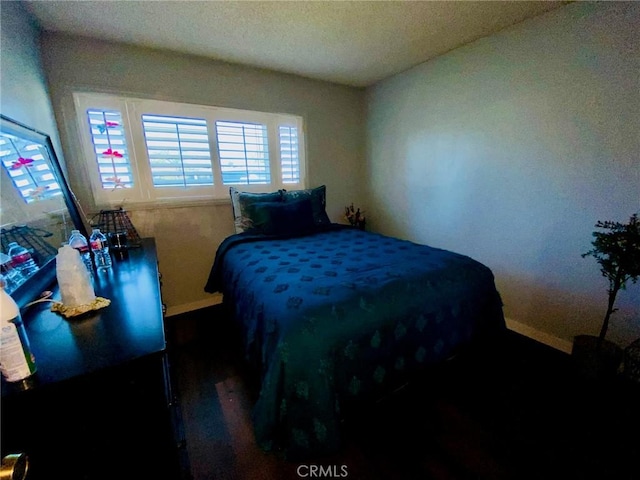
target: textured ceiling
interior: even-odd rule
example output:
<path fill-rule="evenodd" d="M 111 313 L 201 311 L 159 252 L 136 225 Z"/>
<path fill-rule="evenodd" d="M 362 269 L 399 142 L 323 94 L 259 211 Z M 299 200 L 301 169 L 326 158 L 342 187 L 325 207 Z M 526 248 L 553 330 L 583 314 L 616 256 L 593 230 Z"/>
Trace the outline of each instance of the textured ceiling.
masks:
<path fill-rule="evenodd" d="M 562 6 L 569 2 L 541 1 L 537 2 L 519 1 L 301 1 L 165 1 L 161 0 L 129 1 L 121 0 L 95 1 L 24 1 L 43 30 L 62 32 L 199 55 L 236 63 L 255 66 L 353 86 L 367 86 L 455 48 L 529 18 Z"/>

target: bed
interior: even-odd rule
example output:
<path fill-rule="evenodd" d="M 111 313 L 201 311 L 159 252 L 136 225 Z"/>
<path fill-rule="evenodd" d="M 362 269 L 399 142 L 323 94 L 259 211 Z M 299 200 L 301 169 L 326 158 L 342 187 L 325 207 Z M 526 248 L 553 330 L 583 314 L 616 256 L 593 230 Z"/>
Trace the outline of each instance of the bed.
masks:
<path fill-rule="evenodd" d="M 332 223 L 325 216 L 323 204 L 315 207 L 296 197 L 286 199 L 282 190 L 281 197 L 258 198 L 253 203 L 260 207 L 244 209 L 244 219 L 235 212 L 237 232 L 224 240 L 217 250 L 205 291 L 222 293 L 224 304 L 240 327 L 246 358 L 259 372 L 260 390 L 252 413 L 256 440 L 263 449 L 281 452 L 289 459 L 304 459 L 337 452 L 341 445 L 341 426 L 345 413 L 400 386 L 414 374 L 448 359 L 465 348 L 502 332 L 505 327 L 501 300 L 490 269 L 472 258 L 453 252 Z"/>

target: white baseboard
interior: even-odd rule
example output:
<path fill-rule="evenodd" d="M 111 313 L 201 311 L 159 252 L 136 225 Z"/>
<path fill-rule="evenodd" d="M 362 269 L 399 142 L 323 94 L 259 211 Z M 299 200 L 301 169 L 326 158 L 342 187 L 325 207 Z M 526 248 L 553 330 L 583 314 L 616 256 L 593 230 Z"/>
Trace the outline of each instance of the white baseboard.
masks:
<path fill-rule="evenodd" d="M 216 293 L 209 298 L 198 301 L 180 305 L 168 307 L 166 312 L 165 317 L 169 317 L 196 310 L 216 305 L 222 303 L 222 294 Z"/>
<path fill-rule="evenodd" d="M 564 352 L 570 354 L 572 349 L 572 342 L 559 338 L 547 333 L 538 330 L 534 328 L 506 317 L 506 324 L 509 329 L 515 332 L 523 335 L 556 349 Z"/>

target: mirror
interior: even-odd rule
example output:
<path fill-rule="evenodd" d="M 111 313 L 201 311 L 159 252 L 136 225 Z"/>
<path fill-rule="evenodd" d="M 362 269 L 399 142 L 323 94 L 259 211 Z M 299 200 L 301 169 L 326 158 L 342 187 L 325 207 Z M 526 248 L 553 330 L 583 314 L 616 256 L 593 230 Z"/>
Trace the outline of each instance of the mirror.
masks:
<path fill-rule="evenodd" d="M 1 242 L 0 257 L 1 273 L 5 277 L 6 289 L 21 308 L 49 287 L 55 279 L 55 259 L 59 247 L 68 240 L 72 229 L 79 229 L 86 237 L 87 233 L 75 199 L 66 182 L 49 136 L 43 133 L 0 114 L 0 189 L 1 199 L 0 212 Z"/>

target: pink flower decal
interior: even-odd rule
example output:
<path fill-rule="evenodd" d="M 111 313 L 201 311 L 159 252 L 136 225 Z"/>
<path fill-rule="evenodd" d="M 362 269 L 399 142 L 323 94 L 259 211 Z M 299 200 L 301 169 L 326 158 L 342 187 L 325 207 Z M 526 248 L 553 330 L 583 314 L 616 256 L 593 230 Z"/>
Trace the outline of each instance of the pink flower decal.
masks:
<path fill-rule="evenodd" d="M 105 151 L 101 152 L 103 156 L 107 156 L 121 158 L 124 156 L 116 150 L 113 150 L 110 148 Z"/>
<path fill-rule="evenodd" d="M 33 159 L 20 157 L 15 161 L 14 161 L 11 167 L 11 169 L 15 169 L 14 170 L 22 168 L 24 166 L 31 166 L 31 165 L 34 161 Z"/>
<path fill-rule="evenodd" d="M 111 121 L 107 121 L 103 124 L 98 124 L 97 127 L 101 134 L 104 134 L 107 129 L 110 128 L 114 128 L 120 125 L 118 124 L 120 123 Z"/>

